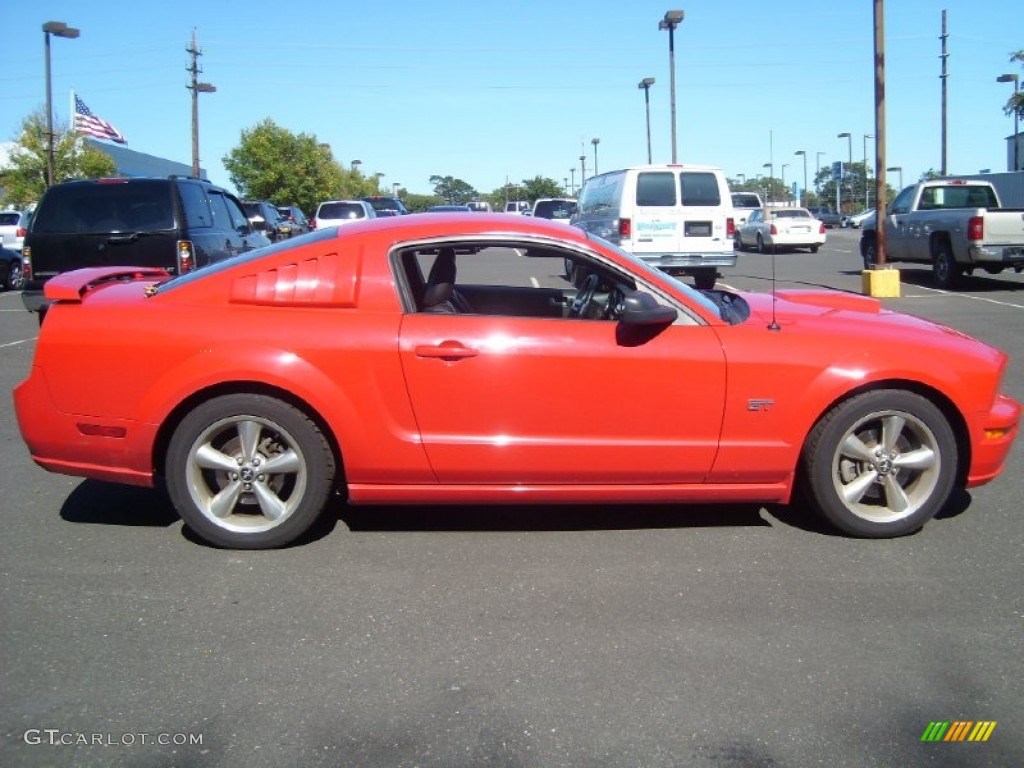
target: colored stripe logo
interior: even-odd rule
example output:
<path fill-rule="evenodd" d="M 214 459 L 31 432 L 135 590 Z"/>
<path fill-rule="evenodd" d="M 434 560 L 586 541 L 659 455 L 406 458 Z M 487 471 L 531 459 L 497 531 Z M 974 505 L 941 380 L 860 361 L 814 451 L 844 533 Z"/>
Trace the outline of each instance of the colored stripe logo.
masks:
<path fill-rule="evenodd" d="M 997 724 L 997 721 L 931 721 L 920 738 L 921 742 L 961 742 L 965 741 L 974 742 L 983 742 L 988 740 Z"/>

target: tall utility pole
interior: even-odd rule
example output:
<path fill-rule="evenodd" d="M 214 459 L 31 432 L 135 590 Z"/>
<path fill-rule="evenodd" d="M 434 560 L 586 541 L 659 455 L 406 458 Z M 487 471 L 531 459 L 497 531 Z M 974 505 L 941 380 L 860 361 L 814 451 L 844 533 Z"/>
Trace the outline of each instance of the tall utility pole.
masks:
<path fill-rule="evenodd" d="M 185 69 L 191 74 L 191 84 L 186 86 L 192 93 L 192 122 L 191 126 L 192 136 L 192 176 L 200 178 L 199 151 L 199 142 L 198 93 L 212 93 L 216 91 L 216 87 L 206 82 L 198 82 L 198 76 L 201 70 L 198 65 L 198 57 L 203 54 L 198 48 L 195 27 L 193 30 L 191 47 L 185 50 L 191 55 L 191 65 Z"/>
<path fill-rule="evenodd" d="M 671 143 L 672 155 L 671 159 L 673 164 L 677 163 L 676 105 L 675 49 L 674 44 L 674 34 L 675 30 L 685 17 L 684 10 L 671 10 L 666 12 L 658 27 L 659 30 L 668 30 L 669 34 L 670 87 L 671 121 Z"/>
<path fill-rule="evenodd" d="M 942 23 L 942 32 L 940 36 L 941 44 L 941 53 L 940 58 L 942 63 L 941 86 L 941 162 L 940 175 L 944 178 L 947 174 L 947 94 L 948 73 L 947 68 L 948 60 L 947 43 L 948 39 L 946 10 L 944 8 L 941 15 Z"/>
<path fill-rule="evenodd" d="M 886 140 L 885 56 L 884 19 L 884 0 L 874 0 L 873 16 L 874 20 L 874 33 L 875 85 L 875 150 L 876 220 L 876 264 L 883 269 L 887 263 L 886 254 Z M 943 176 L 945 173 L 945 150 L 943 156 Z"/>

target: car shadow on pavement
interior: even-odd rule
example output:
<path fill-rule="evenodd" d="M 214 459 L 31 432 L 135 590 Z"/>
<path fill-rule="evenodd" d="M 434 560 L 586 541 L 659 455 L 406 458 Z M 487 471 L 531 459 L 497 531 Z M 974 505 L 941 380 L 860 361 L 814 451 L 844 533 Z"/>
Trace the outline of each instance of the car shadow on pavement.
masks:
<path fill-rule="evenodd" d="M 761 515 L 762 506 L 753 505 L 683 505 L 679 504 L 649 505 L 537 505 L 379 506 L 356 506 L 344 505 L 337 511 L 342 521 L 352 531 L 470 531 L 493 532 L 610 530 L 658 529 L 712 527 L 762 527 L 771 525 Z"/>
<path fill-rule="evenodd" d="M 61 518 L 68 522 L 107 525 L 169 527 L 180 519 L 167 497 L 161 490 L 123 485 L 94 480 L 83 480 L 67 497 L 60 511 Z"/>

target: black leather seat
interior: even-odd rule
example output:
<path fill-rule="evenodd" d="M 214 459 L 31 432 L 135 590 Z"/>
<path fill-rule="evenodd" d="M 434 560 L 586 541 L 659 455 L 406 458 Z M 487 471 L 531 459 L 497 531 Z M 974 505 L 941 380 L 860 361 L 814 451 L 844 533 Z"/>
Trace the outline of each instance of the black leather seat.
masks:
<path fill-rule="evenodd" d="M 429 274 L 423 296 L 423 303 L 424 311 L 428 312 L 449 314 L 472 313 L 473 310 L 469 303 L 456 288 L 456 266 L 454 248 L 443 248 L 435 259 Z"/>

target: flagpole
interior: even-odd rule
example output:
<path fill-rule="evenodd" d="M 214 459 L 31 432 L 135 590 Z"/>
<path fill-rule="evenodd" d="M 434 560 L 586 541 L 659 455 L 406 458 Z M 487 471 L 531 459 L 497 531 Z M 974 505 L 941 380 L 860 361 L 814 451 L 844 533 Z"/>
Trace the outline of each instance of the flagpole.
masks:
<path fill-rule="evenodd" d="M 70 123 L 69 128 L 74 139 L 77 140 L 77 133 L 75 129 L 75 116 L 76 112 L 75 107 L 75 93 L 73 88 L 70 89 L 69 114 L 69 121 Z"/>

